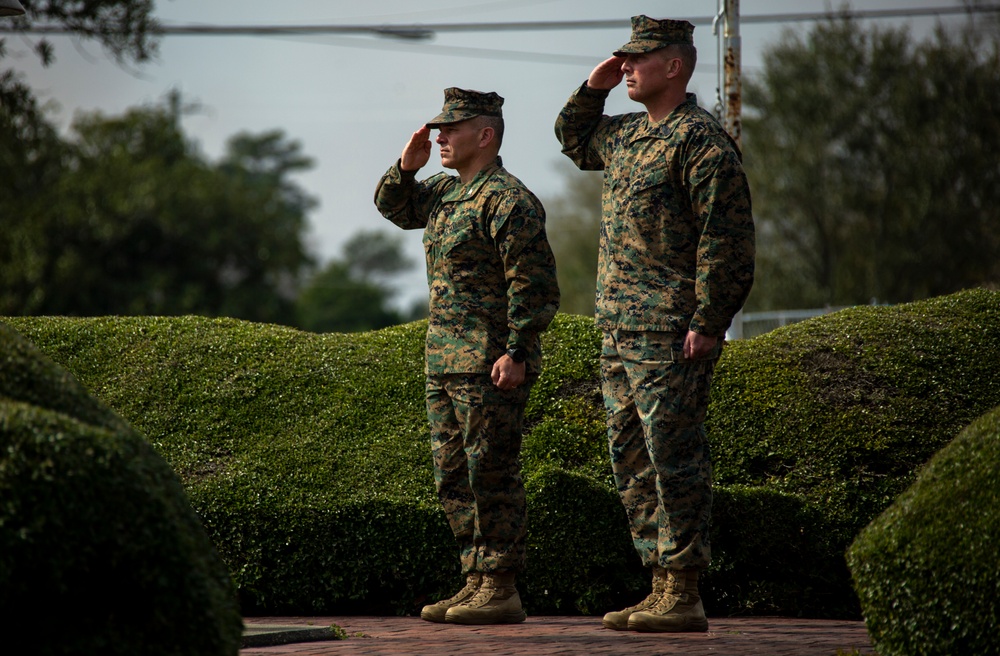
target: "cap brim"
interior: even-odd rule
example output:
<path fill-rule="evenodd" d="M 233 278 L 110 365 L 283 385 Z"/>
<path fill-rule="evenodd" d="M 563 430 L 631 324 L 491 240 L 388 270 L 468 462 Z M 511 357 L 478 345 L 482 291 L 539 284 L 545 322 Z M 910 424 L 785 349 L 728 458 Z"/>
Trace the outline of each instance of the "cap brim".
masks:
<path fill-rule="evenodd" d="M 626 44 L 617 50 L 613 52 L 613 56 L 620 57 L 630 54 L 637 54 L 655 51 L 670 45 L 659 41 L 645 40 L 641 41 L 632 41 Z"/>
<path fill-rule="evenodd" d="M 425 125 L 430 128 L 436 128 L 442 125 L 457 123 L 480 115 L 479 113 L 457 110 L 459 111 L 453 111 L 443 112 L 429 121 Z"/>

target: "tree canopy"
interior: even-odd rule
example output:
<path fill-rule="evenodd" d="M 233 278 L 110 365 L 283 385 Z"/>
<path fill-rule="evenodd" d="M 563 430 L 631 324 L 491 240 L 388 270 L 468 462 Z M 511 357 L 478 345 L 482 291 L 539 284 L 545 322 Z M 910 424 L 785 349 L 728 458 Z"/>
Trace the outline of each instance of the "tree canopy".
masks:
<path fill-rule="evenodd" d="M 209 162 L 184 135 L 180 120 L 186 110 L 178 93 L 172 93 L 165 102 L 111 117 L 96 113 L 77 117 L 67 138 L 61 137 L 21 75 L 9 70 L 0 72 L 0 203 L 5 239 L 0 241 L 0 315 L 198 314 L 283 323 L 320 331 L 349 331 L 377 328 L 426 315 L 426 308 L 402 314 L 391 307 L 391 277 L 413 265 L 403 255 L 400 242 L 381 233 L 361 233 L 347 243 L 343 260 L 332 260 L 320 272 L 306 245 L 306 214 L 317 204 L 289 176 L 311 167 L 313 161 L 279 130 L 232 136 L 220 162 Z M 157 53 L 157 29 L 152 0 L 31 0 L 26 15 L 9 23 L 22 31 L 37 21 L 59 24 L 81 37 L 95 39 L 120 62 L 146 62 Z M 54 47 L 44 39 L 29 42 L 45 66 L 55 61 Z M 0 60 L 4 55 L 4 41 L 0 38 Z"/>
<path fill-rule="evenodd" d="M 788 31 L 779 44 L 765 52 L 763 73 L 746 81 L 745 160 L 754 195 L 754 207 L 759 233 L 758 279 L 749 303 L 762 308 L 805 307 L 916 300 L 1000 280 L 1000 143 L 1000 52 L 995 34 L 970 28 L 950 33 L 941 26 L 924 42 L 915 42 L 906 29 L 870 27 L 847 17 L 818 24 L 804 39 Z"/>
<path fill-rule="evenodd" d="M 601 213 L 602 174 L 598 172 L 580 172 L 567 162 L 560 161 L 559 165 L 567 184 L 565 194 L 545 200 L 547 224 L 547 234 L 557 262 L 557 273 L 561 296 L 560 311 L 592 317 L 595 309 L 596 282 Z"/>
<path fill-rule="evenodd" d="M 414 309 L 407 316 L 390 306 L 394 293 L 391 283 L 392 276 L 411 269 L 414 263 L 404 255 L 400 236 L 377 230 L 359 232 L 344 244 L 341 258 L 331 260 L 307 282 L 297 300 L 297 324 L 304 329 L 316 332 L 354 332 L 382 328 L 426 315 L 426 308 L 421 311 Z"/>
<path fill-rule="evenodd" d="M 294 323 L 294 301 L 302 275 L 313 262 L 302 240 L 307 227 L 306 212 L 315 204 L 287 176 L 312 165 L 296 142 L 288 141 L 279 130 L 260 135 L 238 134 L 229 141 L 227 154 L 218 165 L 205 160 L 180 127 L 181 101 L 177 94 L 161 105 L 131 109 L 118 118 L 89 113 L 75 119 L 69 138 L 62 142 L 40 116 L 32 116 L 28 142 L 18 159 L 28 164 L 22 185 L 0 200 L 9 235 L 0 269 L 0 313 L 77 315 L 132 314 L 232 316 L 261 321 Z M 3 117 L 15 126 L 20 118 L 4 107 Z M 27 99 L 22 107 L 31 111 L 34 105 Z"/>
<path fill-rule="evenodd" d="M 37 20 L 63 25 L 78 36 L 98 40 L 105 49 L 119 61 L 143 62 L 152 58 L 157 52 L 157 42 L 158 24 L 153 17 L 154 1 L 150 0 L 25 0 L 22 4 L 26 11 L 25 16 L 10 20 L 10 25 L 16 29 L 27 29 Z M 44 65 L 49 65 L 54 59 L 54 48 L 46 38 L 34 42 L 34 49 Z"/>

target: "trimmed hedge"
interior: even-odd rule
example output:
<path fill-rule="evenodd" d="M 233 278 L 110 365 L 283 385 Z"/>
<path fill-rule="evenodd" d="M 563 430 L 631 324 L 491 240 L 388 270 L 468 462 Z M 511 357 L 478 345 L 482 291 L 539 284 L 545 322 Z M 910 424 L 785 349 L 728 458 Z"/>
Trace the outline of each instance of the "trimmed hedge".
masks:
<path fill-rule="evenodd" d="M 0 323 L 0 614 L 6 626 L 31 639 L 32 654 L 213 655 L 237 654 L 243 626 L 233 584 L 170 467 L 129 426 L 88 394 L 72 377 L 5 326 Z"/>
<path fill-rule="evenodd" d="M 178 472 L 210 535 L 230 567 L 245 612 L 296 613 L 413 612 L 425 602 L 451 593 L 459 582 L 456 552 L 433 488 L 423 395 L 423 341 L 426 321 L 361 334 L 314 334 L 227 319 L 126 317 L 118 318 L 11 318 L 9 323 L 75 374 L 95 395 L 141 431 Z M 855 535 L 913 481 L 913 471 L 971 420 L 1000 403 L 1000 372 L 988 365 L 1000 359 L 1000 293 L 981 289 L 896 307 L 858 307 L 728 345 L 717 370 L 708 423 L 717 481 L 713 531 L 713 565 L 703 578 L 706 606 L 712 614 L 757 613 L 856 618 L 860 610 L 842 554 Z M 598 613 L 642 599 L 650 583 L 630 545 L 625 516 L 611 481 L 599 384 L 600 333 L 589 318 L 559 314 L 544 338 L 545 368 L 529 400 L 523 458 L 529 501 L 529 570 L 522 579 L 522 599 L 532 613 Z"/>
<path fill-rule="evenodd" d="M 996 550 L 1000 540 L 1000 407 L 970 425 L 923 468 L 914 484 L 858 536 L 848 551 L 848 559 L 874 647 L 881 656 L 915 656 L 1000 653 L 1000 562 Z"/>
<path fill-rule="evenodd" d="M 975 289 L 899 306 L 860 306 L 802 322 L 749 340 L 731 343 L 717 370 L 707 427 L 712 441 L 716 480 L 720 486 L 749 485 L 793 495 L 822 515 L 822 525 L 810 530 L 824 541 L 813 543 L 811 580 L 829 581 L 797 606 L 797 612 L 812 615 L 852 616 L 859 612 L 842 555 L 856 535 L 912 483 L 919 468 L 971 422 L 1000 403 L 1000 292 Z M 781 514 L 772 518 L 777 524 L 786 521 Z"/>

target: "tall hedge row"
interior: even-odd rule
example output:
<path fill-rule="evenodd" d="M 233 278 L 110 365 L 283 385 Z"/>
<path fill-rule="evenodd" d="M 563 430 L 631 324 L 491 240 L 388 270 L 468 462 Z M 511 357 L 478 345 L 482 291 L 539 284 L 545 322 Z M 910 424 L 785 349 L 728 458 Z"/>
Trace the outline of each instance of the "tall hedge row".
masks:
<path fill-rule="evenodd" d="M 452 591 L 458 582 L 457 556 L 434 493 L 423 399 L 423 321 L 360 335 L 316 334 L 226 319 L 121 317 L 117 318 L 12 318 L 7 320 L 145 436 L 181 476 L 190 499 L 233 574 L 245 612 L 414 612 L 428 600 Z M 970 421 L 1000 403 L 1000 374 L 991 364 L 1000 358 L 1000 293 L 979 289 L 908 305 L 854 308 L 728 345 L 718 366 L 708 422 L 717 482 L 713 530 L 713 565 L 703 580 L 710 614 L 772 613 L 855 618 L 860 611 L 843 554 L 853 537 L 913 481 L 915 471 Z M 560 314 L 544 337 L 545 369 L 529 402 L 523 457 L 529 501 L 529 570 L 522 579 L 523 599 L 530 613 L 599 613 L 642 597 L 649 582 L 632 551 L 623 512 L 610 479 L 598 377 L 599 333 L 588 318 Z"/>

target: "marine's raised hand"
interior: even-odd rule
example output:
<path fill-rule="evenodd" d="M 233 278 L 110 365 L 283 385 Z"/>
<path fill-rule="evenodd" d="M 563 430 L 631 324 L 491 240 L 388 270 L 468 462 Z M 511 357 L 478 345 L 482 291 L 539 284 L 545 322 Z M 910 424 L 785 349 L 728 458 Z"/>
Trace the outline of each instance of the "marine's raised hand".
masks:
<path fill-rule="evenodd" d="M 426 165 L 429 160 L 432 146 L 430 138 L 431 129 L 426 126 L 422 126 L 413 134 L 403 150 L 400 160 L 400 168 L 405 171 L 415 171 Z"/>

